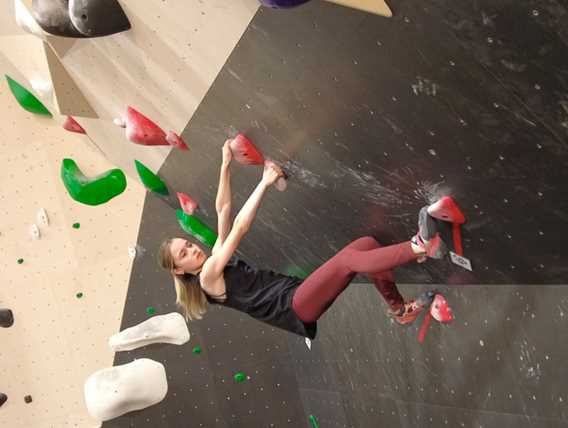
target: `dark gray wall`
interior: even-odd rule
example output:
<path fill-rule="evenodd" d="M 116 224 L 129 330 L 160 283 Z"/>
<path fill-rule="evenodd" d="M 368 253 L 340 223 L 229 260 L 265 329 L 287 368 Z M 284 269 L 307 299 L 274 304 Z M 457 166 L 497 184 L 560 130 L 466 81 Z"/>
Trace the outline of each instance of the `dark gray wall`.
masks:
<path fill-rule="evenodd" d="M 385 306 L 370 285 L 351 286 L 320 321 L 320 335 L 309 352 L 301 338 L 274 330 L 231 310 L 213 309 L 203 321 L 191 323 L 192 341 L 183 347 L 156 346 L 117 355 L 117 365 L 145 355 L 165 363 L 170 384 L 169 396 L 160 405 L 113 421 L 103 426 L 186 426 L 259 427 L 308 426 L 308 414 L 316 415 L 321 427 L 568 427 L 567 346 L 568 295 L 565 287 L 550 285 L 566 283 L 567 255 L 563 245 L 567 234 L 568 40 L 567 7 L 558 1 L 479 1 L 459 4 L 445 0 L 417 4 L 406 0 L 390 2 L 396 16 L 389 20 L 317 1 L 293 11 L 263 10 L 257 14 L 183 134 L 192 149 L 187 153 L 174 151 L 160 172 L 172 189 L 193 195 L 203 207 L 198 216 L 215 226 L 214 206 L 221 146 L 228 134 L 236 129 L 245 132 L 267 156 L 286 163 L 291 176 L 287 193 L 270 192 L 249 235 L 240 248 L 240 255 L 252 264 L 285 272 L 309 272 L 355 237 L 372 234 L 385 244 L 404 240 L 416 232 L 416 214 L 421 206 L 444 193 L 455 196 L 469 220 L 464 229 L 464 251 L 475 267 L 471 274 L 445 260 L 402 268 L 396 272 L 409 298 L 428 287 L 429 283 L 440 283 L 457 316 L 450 326 L 433 325 L 424 345 L 417 343 L 417 326 L 401 329 L 384 316 Z M 138 243 L 147 250 L 135 262 L 123 328 L 145 320 L 144 308 L 152 304 L 163 314 L 175 309 L 172 283 L 154 264 L 156 248 L 163 237 L 181 234 L 174 216 L 175 201 L 148 196 Z M 260 177 L 260 168 L 233 166 L 234 207 L 240 207 Z M 240 369 L 251 376 L 247 382 L 235 385 L 231 376 Z M 195 344 L 205 349 L 199 357 L 190 352 Z"/>

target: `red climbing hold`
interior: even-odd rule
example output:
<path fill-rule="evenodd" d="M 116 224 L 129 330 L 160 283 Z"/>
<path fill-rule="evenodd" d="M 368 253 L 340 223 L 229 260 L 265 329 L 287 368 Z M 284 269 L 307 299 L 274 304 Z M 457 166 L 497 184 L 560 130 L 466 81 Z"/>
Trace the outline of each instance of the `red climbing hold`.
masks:
<path fill-rule="evenodd" d="M 168 132 L 165 137 L 167 142 L 174 147 L 175 147 L 181 150 L 188 150 L 187 146 L 183 140 L 179 135 L 172 131 L 168 131 Z"/>
<path fill-rule="evenodd" d="M 184 213 L 188 215 L 193 215 L 195 211 L 198 207 L 198 203 L 192 198 L 186 194 L 185 194 L 181 192 L 176 192 L 179 202 Z"/>
<path fill-rule="evenodd" d="M 166 133 L 157 125 L 152 121 L 129 105 L 127 109 L 126 130 L 126 135 L 129 141 L 139 144 L 146 145 L 170 145 L 166 140 Z"/>
<path fill-rule="evenodd" d="M 445 196 L 433 204 L 428 207 L 428 213 L 433 217 L 445 221 L 454 223 L 461 224 L 465 223 L 465 217 L 457 204 L 451 196 Z"/>
<path fill-rule="evenodd" d="M 63 124 L 63 128 L 71 132 L 79 133 L 82 134 L 86 134 L 86 132 L 82 127 L 73 117 L 69 116 L 68 116 Z"/>
<path fill-rule="evenodd" d="M 229 144 L 231 150 L 234 157 L 236 161 L 242 164 L 249 165 L 261 165 L 264 163 L 264 159 L 262 155 L 254 145 L 251 141 L 242 134 L 238 134 Z"/>
<path fill-rule="evenodd" d="M 441 294 L 437 294 L 434 299 L 430 311 L 433 317 L 438 321 L 444 323 L 450 323 L 453 319 L 453 313 L 446 299 Z"/>

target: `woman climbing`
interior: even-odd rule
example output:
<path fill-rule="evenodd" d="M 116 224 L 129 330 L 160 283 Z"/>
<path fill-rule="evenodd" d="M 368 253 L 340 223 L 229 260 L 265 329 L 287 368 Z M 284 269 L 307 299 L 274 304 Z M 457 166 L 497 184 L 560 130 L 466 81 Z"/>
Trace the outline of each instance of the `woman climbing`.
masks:
<path fill-rule="evenodd" d="M 265 192 L 284 174 L 279 167 L 270 163 L 265 166 L 261 180 L 236 217 L 232 225 L 230 221 L 231 201 L 230 174 L 231 151 L 228 140 L 222 148 L 223 157 L 216 203 L 218 218 L 218 238 L 209 257 L 200 246 L 182 238 L 174 238 L 164 241 L 159 250 L 159 264 L 173 275 L 177 297 L 176 301 L 188 319 L 200 319 L 206 310 L 207 304 L 218 304 L 244 312 L 256 319 L 311 339 L 316 336 L 316 322 L 348 285 L 357 273 L 361 273 L 369 276 L 389 307 L 388 314 L 401 324 L 413 323 L 423 309 L 423 303 L 413 300 L 405 302 L 395 285 L 392 269 L 413 261 L 424 262 L 426 257 L 441 258 L 446 248 L 436 230 L 436 222 L 429 216 L 425 206 L 419 213 L 419 232 L 409 241 L 383 247 L 372 237 L 363 237 L 351 242 L 316 270 L 304 280 L 270 271 L 253 268 L 234 255 L 239 243 L 250 229 Z"/>

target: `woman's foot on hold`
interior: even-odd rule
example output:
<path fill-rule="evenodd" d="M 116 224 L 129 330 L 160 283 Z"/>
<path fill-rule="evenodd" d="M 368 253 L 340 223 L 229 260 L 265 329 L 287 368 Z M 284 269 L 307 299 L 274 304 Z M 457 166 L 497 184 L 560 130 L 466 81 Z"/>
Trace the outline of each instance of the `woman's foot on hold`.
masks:
<path fill-rule="evenodd" d="M 421 262 L 426 261 L 426 256 L 437 259 L 443 258 L 447 252 L 446 246 L 438 232 L 436 220 L 429 215 L 427 211 L 428 207 L 426 206 L 420 210 L 418 224 L 419 229 L 418 232 L 411 240 L 412 244 L 421 251 L 424 255 L 419 257 L 416 261 Z"/>
<path fill-rule="evenodd" d="M 396 320 L 395 321 L 402 325 L 410 324 L 415 321 L 425 308 L 425 302 L 421 302 L 420 300 L 412 300 L 406 303 L 405 303 L 403 307 L 398 310 L 394 310 L 390 309 L 387 314 Z"/>

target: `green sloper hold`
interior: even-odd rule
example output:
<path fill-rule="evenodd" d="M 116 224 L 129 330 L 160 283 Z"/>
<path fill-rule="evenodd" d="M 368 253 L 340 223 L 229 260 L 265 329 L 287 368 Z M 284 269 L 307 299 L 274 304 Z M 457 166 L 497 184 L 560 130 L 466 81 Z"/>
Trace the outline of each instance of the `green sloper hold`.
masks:
<path fill-rule="evenodd" d="M 177 209 L 176 214 L 180 227 L 187 233 L 193 236 L 201 242 L 210 247 L 213 247 L 217 238 L 217 234 L 194 215 L 185 214 L 182 209 Z"/>
<path fill-rule="evenodd" d="M 119 169 L 113 169 L 93 178 L 89 178 L 84 175 L 72 159 L 64 159 L 62 163 L 61 172 L 61 176 L 65 186 L 71 197 L 76 201 L 93 206 L 103 204 L 123 192 L 126 188 L 126 178 L 124 173 Z"/>
<path fill-rule="evenodd" d="M 135 160 L 136 169 L 142 182 L 146 188 L 154 192 L 167 196 L 169 192 L 164 182 L 155 174 L 139 161 Z"/>
<path fill-rule="evenodd" d="M 52 117 L 52 115 L 39 99 L 34 96 L 31 92 L 14 80 L 7 75 L 5 75 L 11 91 L 18 102 L 24 109 L 32 113 Z"/>
<path fill-rule="evenodd" d="M 311 423 L 313 428 L 319 428 L 318 424 L 317 423 L 316 418 L 312 415 L 309 416 L 310 423 Z"/>

